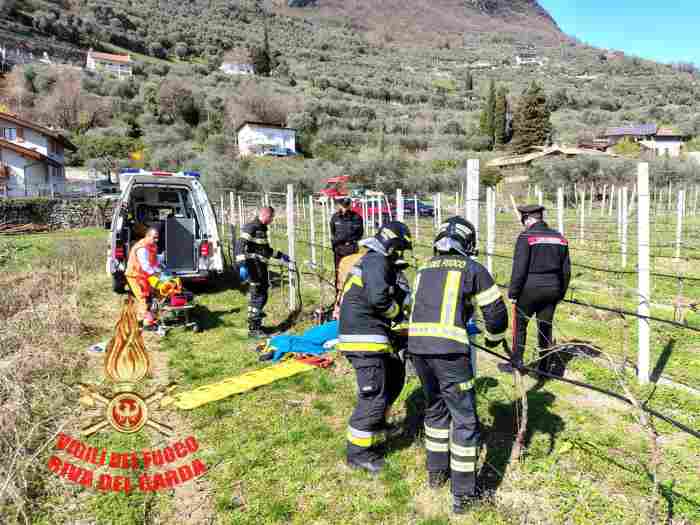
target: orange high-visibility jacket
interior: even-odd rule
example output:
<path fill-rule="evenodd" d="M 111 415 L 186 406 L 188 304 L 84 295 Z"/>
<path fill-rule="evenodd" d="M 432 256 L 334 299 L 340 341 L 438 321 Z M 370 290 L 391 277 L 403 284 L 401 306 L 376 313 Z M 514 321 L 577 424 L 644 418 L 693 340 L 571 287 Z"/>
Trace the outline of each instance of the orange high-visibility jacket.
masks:
<path fill-rule="evenodd" d="M 137 242 L 130 251 L 125 275 L 129 278 L 135 279 L 139 284 L 145 296 L 150 290 L 148 279 L 149 275 L 142 267 L 137 255 L 137 251 L 142 248 L 146 249 L 148 253 L 148 259 L 151 266 L 155 268 L 158 264 L 157 257 L 157 246 L 145 238 Z"/>

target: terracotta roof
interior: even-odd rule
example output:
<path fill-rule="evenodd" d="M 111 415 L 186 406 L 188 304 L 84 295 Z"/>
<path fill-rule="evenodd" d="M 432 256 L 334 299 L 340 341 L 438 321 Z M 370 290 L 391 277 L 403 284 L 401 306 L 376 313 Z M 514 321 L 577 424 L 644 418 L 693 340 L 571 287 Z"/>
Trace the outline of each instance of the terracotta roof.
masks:
<path fill-rule="evenodd" d="M 663 128 L 659 128 L 656 135 L 659 136 L 663 136 L 678 137 L 683 136 L 683 134 L 669 127 L 661 127 Z"/>
<path fill-rule="evenodd" d="M 4 138 L 0 138 L 0 147 L 9 149 L 17 153 L 26 158 L 33 160 L 46 162 L 56 167 L 60 167 L 61 164 L 38 152 L 32 149 L 27 148 L 6 140 Z"/>
<path fill-rule="evenodd" d="M 53 138 L 62 144 L 66 148 L 76 152 L 77 147 L 68 139 L 55 130 L 52 130 L 30 121 L 21 118 L 16 115 L 7 113 L 0 112 L 0 119 L 6 120 L 18 125 L 31 129 Z"/>
<path fill-rule="evenodd" d="M 488 162 L 486 166 L 493 167 L 503 167 L 527 164 L 535 160 L 554 154 L 561 154 L 569 156 L 574 155 L 601 155 L 614 157 L 618 156 L 594 150 L 563 146 L 555 146 L 549 147 L 535 147 L 536 151 L 532 153 L 521 155 L 515 155 L 494 159 Z"/>
<path fill-rule="evenodd" d="M 129 55 L 121 55 L 90 51 L 89 54 L 93 59 L 99 60 L 119 63 L 123 63 L 127 64 L 132 62 L 132 61 Z"/>

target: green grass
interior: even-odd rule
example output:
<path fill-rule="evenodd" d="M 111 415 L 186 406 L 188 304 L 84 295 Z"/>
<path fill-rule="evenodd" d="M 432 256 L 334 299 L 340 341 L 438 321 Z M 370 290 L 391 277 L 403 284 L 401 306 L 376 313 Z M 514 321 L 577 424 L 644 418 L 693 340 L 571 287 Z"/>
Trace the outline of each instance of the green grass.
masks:
<path fill-rule="evenodd" d="M 355 375 L 345 359 L 337 355 L 334 369 L 316 370 L 180 414 L 191 426 L 202 447 L 202 458 L 208 467 L 218 466 L 206 476 L 214 491 L 213 503 L 218 523 L 244 524 L 273 523 L 380 523 L 384 524 L 511 523 L 642 523 L 652 487 L 648 471 L 649 446 L 629 409 L 611 400 L 562 383 L 550 383 L 537 390 L 530 382 L 530 419 L 527 454 L 521 465 L 508 465 L 513 429 L 513 386 L 511 377 L 498 372 L 492 359 L 479 357 L 478 406 L 485 444 L 482 478 L 496 491 L 494 499 L 478 505 L 462 520 L 451 515 L 448 488 L 433 492 L 426 487 L 425 454 L 421 439 L 401 438 L 389 448 L 387 468 L 377 480 L 344 466 L 345 428 L 355 400 Z M 246 338 L 246 297 L 234 289 L 199 294 L 204 333 L 174 331 L 160 342 L 160 350 L 167 352 L 171 376 L 183 391 L 261 367 L 252 342 Z M 700 522 L 700 481 L 697 475 L 700 443 L 665 424 L 657 424 L 663 446 L 661 516 L 672 506 L 675 521 Z M 86 492 L 78 505 L 79 515 L 102 523 L 141 524 L 145 505 L 163 514 L 176 505 L 172 494 L 166 491 L 150 502 L 140 494 L 108 496 Z M 621 321 L 596 319 L 593 312 L 566 306 L 558 310 L 557 329 L 566 336 L 587 339 L 619 356 Z M 654 356 L 664 351 L 656 345 L 673 336 L 680 342 L 668 361 L 667 372 L 683 375 L 695 385 L 698 378 L 697 341 L 672 328 L 655 332 Z M 654 390 L 649 405 L 696 429 L 700 415 L 700 401 L 682 391 L 660 386 Z M 91 243 L 102 243 L 100 229 L 62 235 L 13 238 L 33 258 L 48 262 L 68 237 Z M 394 419 L 414 421 L 423 404 L 419 381 L 411 377 L 395 406 Z M 575 359 L 568 367 L 575 376 L 604 387 L 617 388 L 613 374 L 592 360 Z M 101 273 L 83 295 L 85 315 L 102 302 L 116 300 L 109 290 L 108 276 Z M 146 446 L 143 434 L 130 438 L 111 433 L 94 441 L 119 451 Z M 286 290 L 272 288 L 267 325 L 280 323 L 286 316 Z M 318 302 L 318 279 L 305 275 L 303 293 L 307 313 Z M 304 261 L 309 255 L 300 244 L 297 260 Z M 306 319 L 293 329 L 297 332 L 310 325 Z M 428 239 L 430 224 L 424 224 L 423 240 Z M 608 296 L 592 296 L 604 305 Z M 498 271 L 507 273 L 505 264 Z"/>

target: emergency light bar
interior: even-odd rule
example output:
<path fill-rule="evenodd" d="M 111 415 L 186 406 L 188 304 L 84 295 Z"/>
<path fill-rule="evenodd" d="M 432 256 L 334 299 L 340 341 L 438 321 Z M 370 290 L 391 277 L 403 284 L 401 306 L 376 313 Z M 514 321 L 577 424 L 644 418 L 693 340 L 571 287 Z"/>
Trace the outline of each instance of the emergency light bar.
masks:
<path fill-rule="evenodd" d="M 181 176 L 191 177 L 199 179 L 201 175 L 199 172 L 191 171 L 180 172 L 154 171 L 150 172 L 139 168 L 125 168 L 120 172 L 120 176 L 123 175 L 141 175 L 164 176 Z"/>

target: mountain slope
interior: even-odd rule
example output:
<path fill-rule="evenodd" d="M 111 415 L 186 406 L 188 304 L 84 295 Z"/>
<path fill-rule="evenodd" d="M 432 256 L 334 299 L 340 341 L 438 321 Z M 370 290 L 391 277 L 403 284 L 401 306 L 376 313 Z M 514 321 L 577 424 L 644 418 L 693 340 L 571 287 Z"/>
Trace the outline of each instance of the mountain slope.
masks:
<path fill-rule="evenodd" d="M 460 36 L 466 33 L 496 32 L 521 34 L 526 32 L 531 36 L 537 36 L 548 40 L 559 39 L 562 35 L 556 23 L 546 10 L 540 6 L 537 0 L 432 0 L 428 1 L 386 0 L 323 0 L 316 11 L 322 17 L 344 17 L 350 20 L 356 29 L 377 33 L 384 36 L 389 40 L 404 42 L 412 42 L 435 43 L 435 36 L 440 35 Z M 303 10 L 304 14 L 308 16 L 311 10 Z"/>

